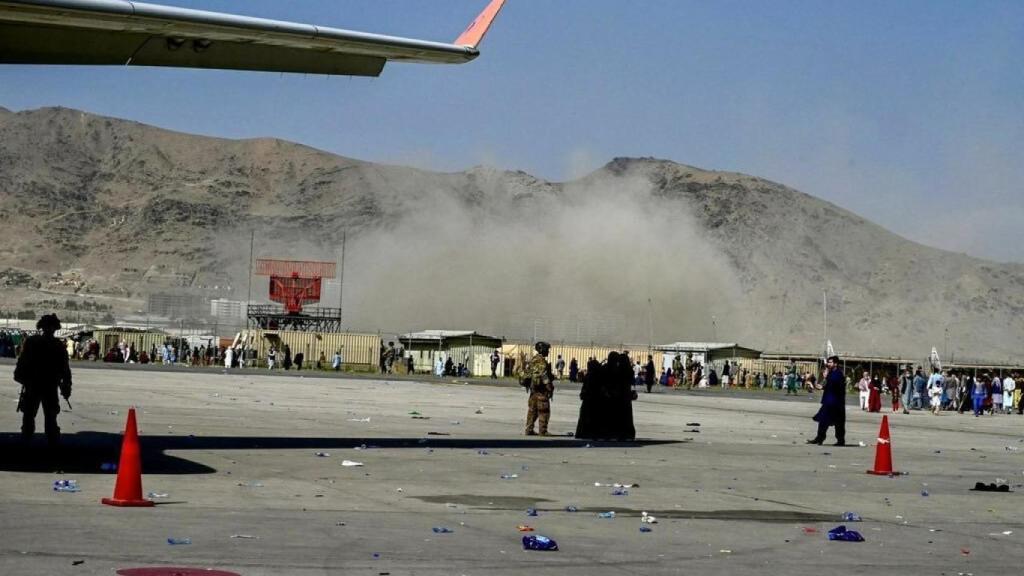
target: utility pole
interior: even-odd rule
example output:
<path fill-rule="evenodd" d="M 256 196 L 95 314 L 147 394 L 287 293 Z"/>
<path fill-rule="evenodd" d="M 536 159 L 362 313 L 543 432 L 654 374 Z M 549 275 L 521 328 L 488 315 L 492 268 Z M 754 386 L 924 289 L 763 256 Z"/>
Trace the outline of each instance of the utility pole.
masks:
<path fill-rule="evenodd" d="M 344 307 L 343 306 L 343 297 L 345 261 L 347 231 L 343 231 L 339 280 L 339 324 L 342 320 Z"/>
<path fill-rule="evenodd" d="M 246 306 L 245 312 L 248 319 L 248 309 L 251 304 L 252 286 L 254 251 L 254 241 L 255 231 L 251 230 L 250 247 L 250 254 L 248 270 L 248 284 Z"/>

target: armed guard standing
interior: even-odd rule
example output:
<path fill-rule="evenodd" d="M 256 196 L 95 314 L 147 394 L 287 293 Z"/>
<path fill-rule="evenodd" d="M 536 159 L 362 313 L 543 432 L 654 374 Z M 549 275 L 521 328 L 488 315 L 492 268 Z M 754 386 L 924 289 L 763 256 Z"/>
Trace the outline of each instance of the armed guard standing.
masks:
<path fill-rule="evenodd" d="M 548 424 L 550 416 L 550 402 L 554 392 L 554 381 L 551 366 L 547 359 L 551 346 L 545 342 L 536 342 L 535 347 L 536 353 L 526 366 L 522 385 L 529 389 L 528 411 L 525 431 L 525 435 L 536 435 L 534 428 L 535 421 L 539 420 L 539 435 L 548 436 Z"/>
<path fill-rule="evenodd" d="M 41 404 L 44 412 L 45 431 L 49 446 L 56 448 L 60 443 L 60 429 L 57 423 L 57 416 L 60 411 L 58 391 L 67 401 L 71 395 L 72 381 L 67 350 L 53 335 L 61 326 L 58 316 L 51 314 L 42 317 L 37 324 L 37 329 L 43 333 L 31 336 L 25 342 L 14 372 L 14 380 L 23 386 L 17 410 L 23 412 L 22 439 L 26 444 L 30 442 L 35 430 L 35 418 Z"/>

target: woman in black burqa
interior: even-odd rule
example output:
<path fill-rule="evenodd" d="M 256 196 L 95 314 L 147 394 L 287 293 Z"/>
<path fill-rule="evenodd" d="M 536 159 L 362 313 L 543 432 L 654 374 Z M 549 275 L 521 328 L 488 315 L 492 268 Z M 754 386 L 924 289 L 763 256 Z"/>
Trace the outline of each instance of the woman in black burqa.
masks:
<path fill-rule="evenodd" d="M 588 361 L 586 372 L 580 394 L 581 404 L 579 417 L 575 434 L 576 438 L 591 439 L 602 439 L 607 437 L 602 426 L 607 421 L 608 403 L 603 386 L 605 368 L 594 357 Z"/>

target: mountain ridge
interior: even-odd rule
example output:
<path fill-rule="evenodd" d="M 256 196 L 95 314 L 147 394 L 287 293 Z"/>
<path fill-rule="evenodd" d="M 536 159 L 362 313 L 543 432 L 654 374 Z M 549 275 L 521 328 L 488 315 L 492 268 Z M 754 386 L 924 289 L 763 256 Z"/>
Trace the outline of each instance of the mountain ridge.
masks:
<path fill-rule="evenodd" d="M 621 338 L 708 339 L 719 329 L 739 340 L 772 350 L 818 350 L 824 337 L 821 315 L 823 293 L 829 297 L 830 335 L 841 348 L 864 353 L 924 354 L 950 331 L 954 356 L 1009 358 L 1023 343 L 1024 265 L 998 263 L 914 243 L 844 208 L 766 179 L 735 172 L 705 170 L 668 160 L 619 157 L 580 179 L 551 183 L 524 172 L 482 167 L 446 173 L 361 161 L 271 137 L 238 140 L 197 136 L 58 107 L 0 114 L 0 268 L 29 272 L 44 289 L 56 274 L 76 276 L 75 292 L 137 302 L 154 292 L 217 286 L 223 296 L 244 298 L 249 231 L 260 231 L 261 251 L 290 256 L 332 257 L 346 235 L 358 251 L 378 254 L 356 256 L 353 295 L 366 303 L 399 296 L 387 287 L 403 282 L 389 267 L 414 271 L 438 305 L 412 295 L 404 317 L 387 306 L 355 314 L 353 322 L 382 329 L 411 319 L 431 328 L 451 320 L 515 333 L 515 311 L 526 309 L 572 336 L 571 317 L 596 327 L 602 314 L 619 317 L 604 335 Z M 508 272 L 479 275 L 471 263 L 492 259 L 495 253 L 536 274 L 532 282 Z M 468 284 L 515 304 L 482 307 L 465 299 Z M 522 294 L 541 287 L 557 302 L 522 301 Z M 611 272 L 616 257 L 631 263 L 629 279 Z M 466 279 L 459 283 L 436 271 L 439 265 Z M 39 296 L 22 286 L 26 303 Z M 572 289 L 579 301 L 561 293 L 561 285 Z M 659 306 L 659 326 L 648 308 Z"/>

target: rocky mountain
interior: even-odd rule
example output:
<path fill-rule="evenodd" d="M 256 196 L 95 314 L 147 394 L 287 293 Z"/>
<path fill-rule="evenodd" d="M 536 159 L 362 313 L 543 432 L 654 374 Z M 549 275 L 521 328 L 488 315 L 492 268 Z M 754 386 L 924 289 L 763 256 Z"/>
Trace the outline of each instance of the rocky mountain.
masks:
<path fill-rule="evenodd" d="M 1008 360 L 1024 345 L 1024 265 L 994 263 L 916 244 L 832 204 L 775 183 L 742 174 L 708 171 L 664 160 L 619 158 L 580 180 L 553 184 L 525 174 L 480 167 L 457 173 L 440 173 L 358 161 L 275 139 L 229 140 L 188 135 L 68 109 L 50 108 L 15 113 L 0 108 L 0 281 L 7 310 L 46 300 L 100 300 L 114 304 L 115 315 L 142 309 L 149 293 L 176 292 L 246 298 L 250 233 L 255 234 L 257 256 L 335 260 L 346 237 L 344 296 L 346 323 L 356 328 L 399 332 L 427 328 L 473 328 L 511 337 L 617 341 L 728 340 L 770 350 L 815 352 L 823 347 L 823 293 L 828 297 L 828 336 L 841 352 L 924 357 L 933 346 L 957 359 Z M 265 281 L 255 279 L 253 292 L 265 292 Z"/>

